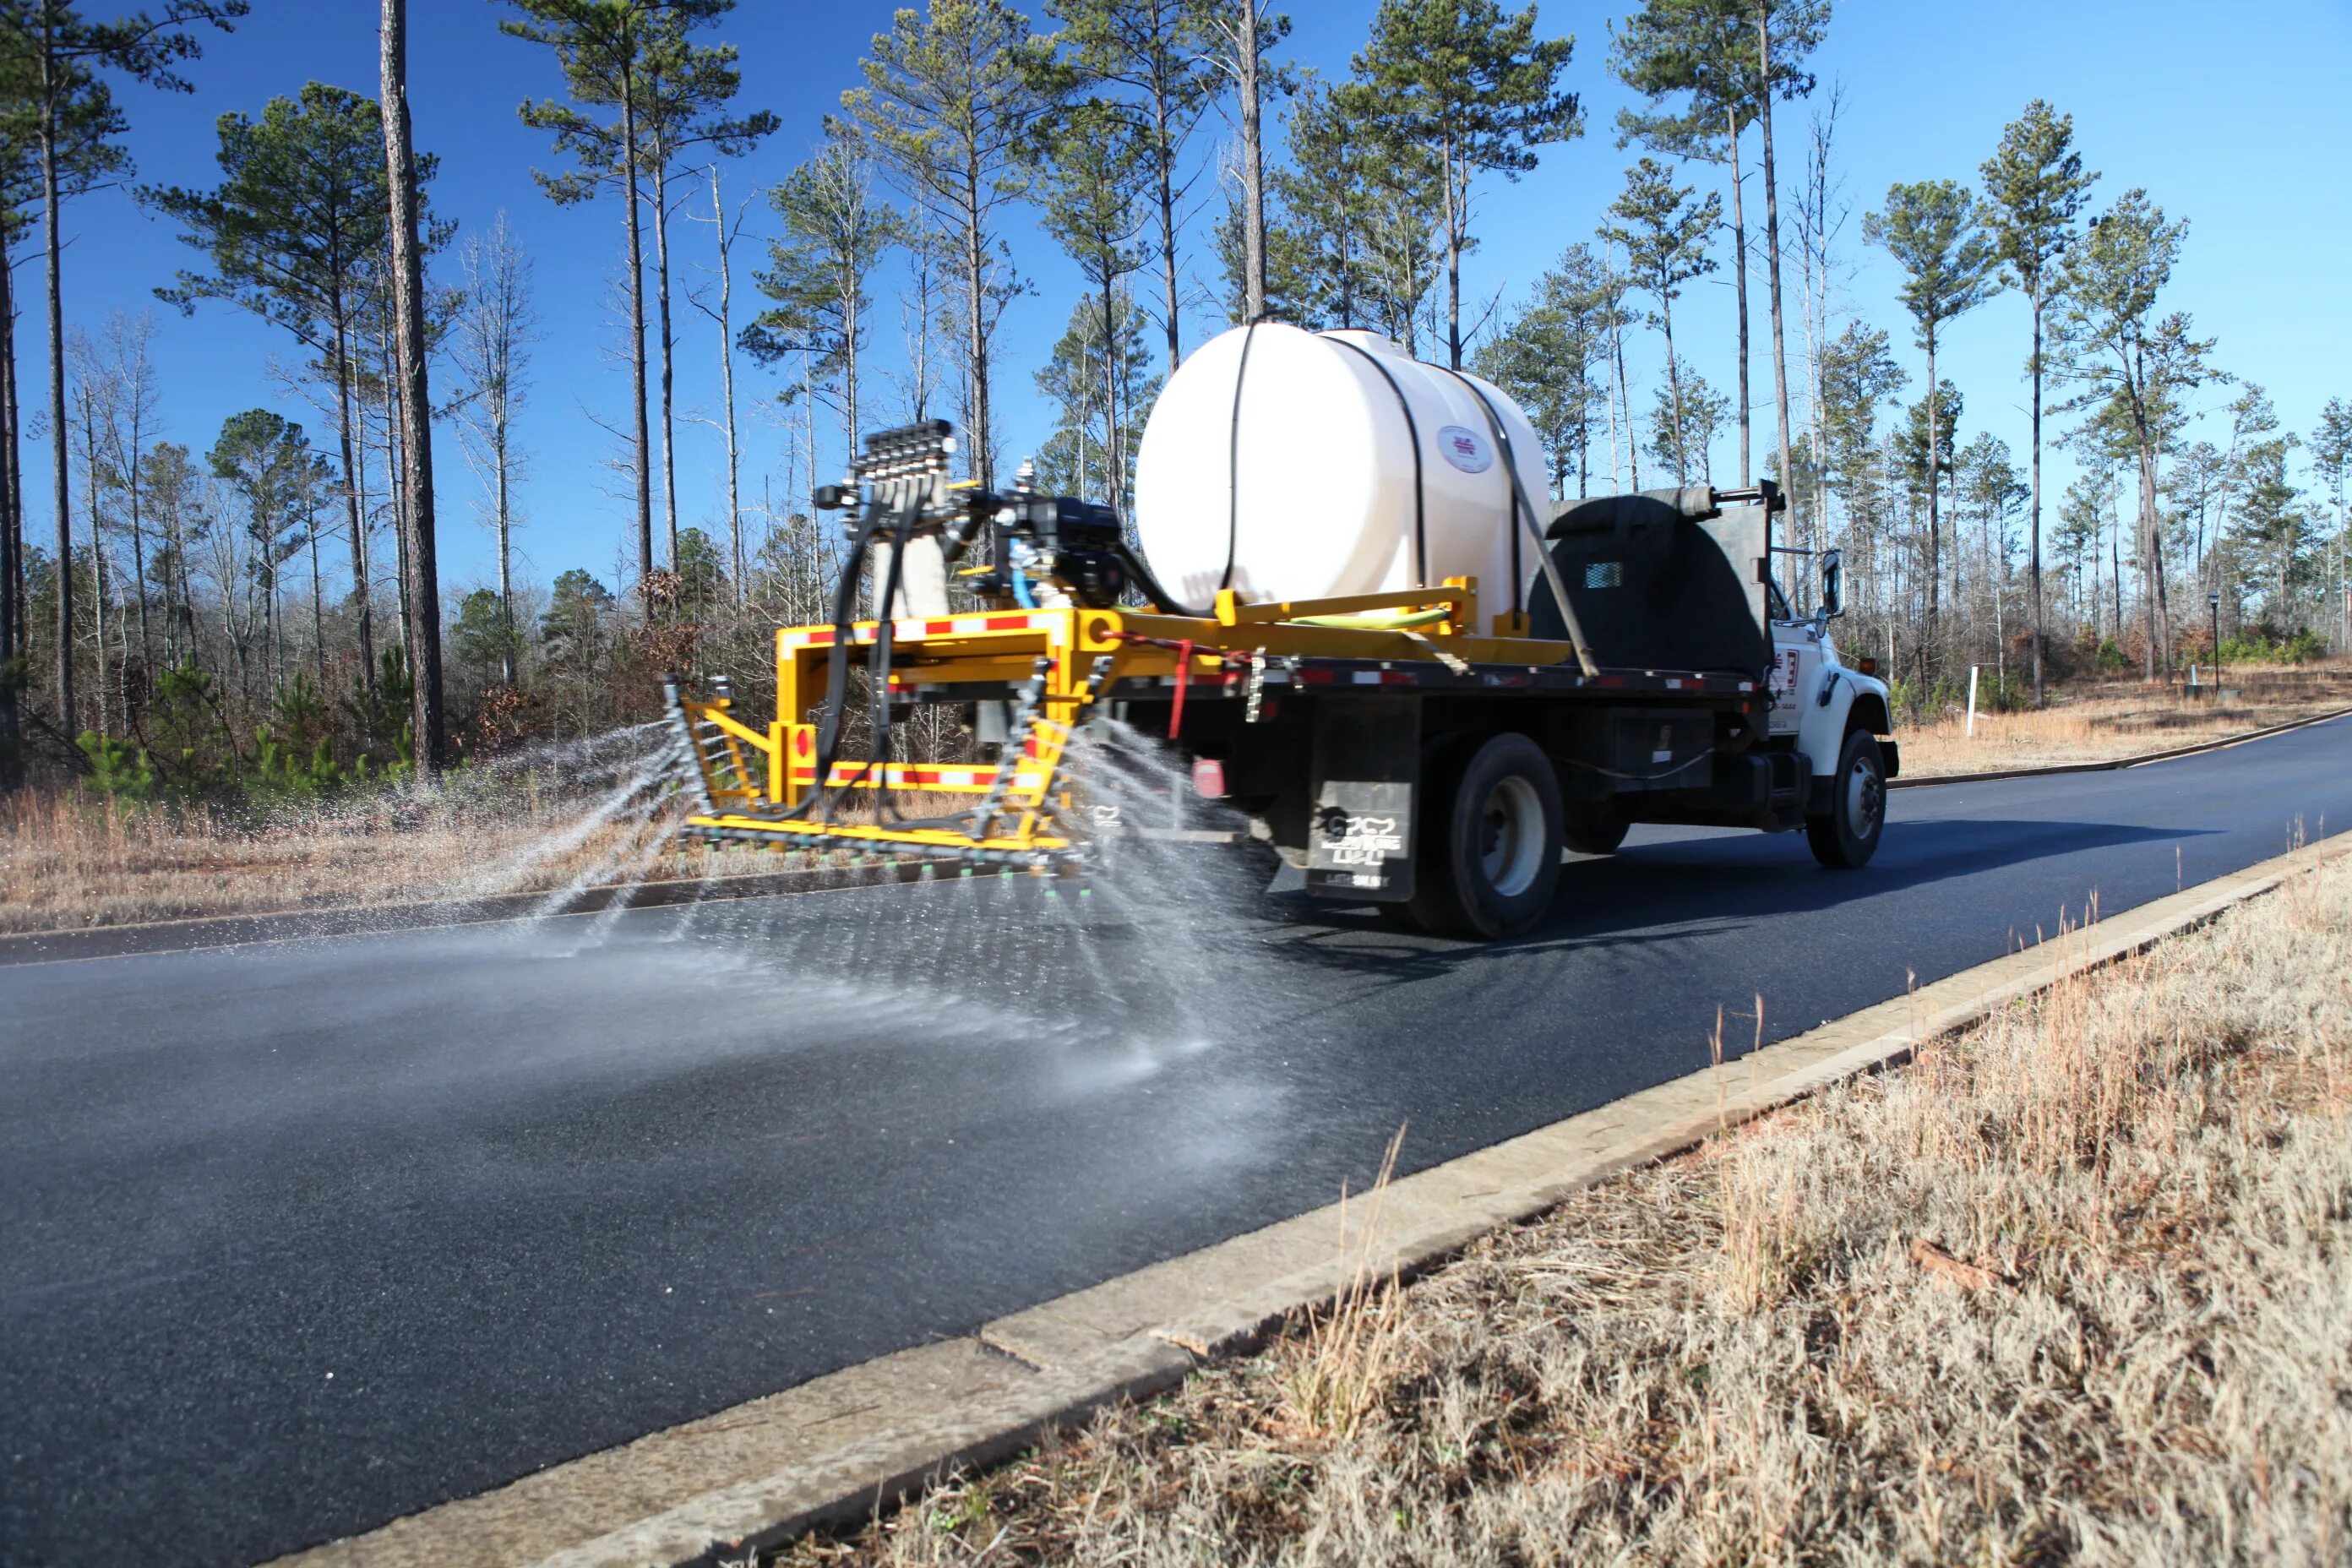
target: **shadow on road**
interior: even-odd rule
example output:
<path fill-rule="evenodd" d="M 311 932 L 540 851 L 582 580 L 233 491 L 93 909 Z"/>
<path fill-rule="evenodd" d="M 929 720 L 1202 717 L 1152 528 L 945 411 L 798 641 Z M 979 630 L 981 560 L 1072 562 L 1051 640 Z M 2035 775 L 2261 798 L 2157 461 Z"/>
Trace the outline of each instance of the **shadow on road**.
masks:
<path fill-rule="evenodd" d="M 1580 858 L 1565 867 L 1552 910 L 1536 929 L 1519 939 L 1496 943 L 1459 943 L 1399 931 L 1370 909 L 1328 906 L 1300 895 L 1268 896 L 1268 909 L 1310 931 L 1287 946 L 1299 961 L 1402 980 L 1535 953 L 1636 946 L 1723 932 L 1759 920 L 1805 914 L 1861 900 L 2043 858 L 2134 843 L 2179 841 L 2215 831 L 2066 821 L 1965 818 L 1938 824 L 1934 835 L 1892 828 L 1876 859 L 1861 872 L 1830 872 L 1814 866 L 1793 836 L 1693 837 L 1648 844 L 1609 857 Z"/>

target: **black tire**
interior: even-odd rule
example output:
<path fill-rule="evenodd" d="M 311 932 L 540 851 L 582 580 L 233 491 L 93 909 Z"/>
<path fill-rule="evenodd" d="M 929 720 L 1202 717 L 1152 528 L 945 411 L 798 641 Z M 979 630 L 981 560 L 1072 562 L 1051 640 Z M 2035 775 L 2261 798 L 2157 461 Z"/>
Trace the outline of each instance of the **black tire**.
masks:
<path fill-rule="evenodd" d="M 1489 739 L 1454 766 L 1434 766 L 1424 777 L 1415 868 L 1416 892 L 1406 907 L 1412 920 L 1433 934 L 1492 940 L 1520 934 L 1546 914 L 1557 888 L 1560 858 L 1562 812 L 1555 771 L 1540 749 L 1524 735 L 1505 732 Z"/>
<path fill-rule="evenodd" d="M 1849 733 L 1831 781 L 1831 810 L 1827 815 L 1807 817 L 1807 836 L 1814 856 L 1822 867 L 1836 869 L 1858 868 L 1870 862 L 1883 836 L 1885 814 L 1885 783 L 1883 759 L 1877 740 L 1865 731 Z"/>
<path fill-rule="evenodd" d="M 1567 848 L 1580 854 L 1595 856 L 1612 854 L 1620 847 L 1630 830 L 1630 818 L 1622 805 L 1612 803 L 1597 809 L 1590 809 L 1570 815 L 1564 823 L 1564 841 Z"/>

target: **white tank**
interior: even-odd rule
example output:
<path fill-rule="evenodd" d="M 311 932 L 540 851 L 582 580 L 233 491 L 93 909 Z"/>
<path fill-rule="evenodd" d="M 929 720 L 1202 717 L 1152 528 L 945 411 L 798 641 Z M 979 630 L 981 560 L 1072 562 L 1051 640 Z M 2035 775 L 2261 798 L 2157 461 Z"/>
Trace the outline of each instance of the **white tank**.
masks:
<path fill-rule="evenodd" d="M 1528 498 L 1547 507 L 1546 459 L 1538 440 L 1516 402 L 1486 382 L 1411 359 L 1391 339 L 1363 331 L 1313 333 L 1288 324 L 1231 330 L 1199 347 L 1167 383 L 1150 416 L 1136 461 L 1136 517 L 1141 547 L 1161 585 L 1191 605 L 1206 607 L 1221 585 L 1234 588 L 1247 602 L 1321 597 L 1433 585 L 1453 575 L 1478 579 L 1482 621 L 1516 607 L 1537 562 L 1525 525 L 1514 521 L 1512 484 L 1480 394 L 1502 423 Z"/>

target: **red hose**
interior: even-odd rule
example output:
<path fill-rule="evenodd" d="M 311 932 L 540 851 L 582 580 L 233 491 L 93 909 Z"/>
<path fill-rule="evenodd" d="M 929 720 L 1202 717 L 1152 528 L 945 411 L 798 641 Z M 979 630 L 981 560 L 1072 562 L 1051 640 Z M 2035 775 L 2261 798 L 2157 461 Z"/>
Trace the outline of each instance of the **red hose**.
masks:
<path fill-rule="evenodd" d="M 1177 643 L 1176 683 L 1168 737 L 1172 741 L 1179 737 L 1189 684 L 1190 668 L 1196 644 L 1186 638 Z"/>

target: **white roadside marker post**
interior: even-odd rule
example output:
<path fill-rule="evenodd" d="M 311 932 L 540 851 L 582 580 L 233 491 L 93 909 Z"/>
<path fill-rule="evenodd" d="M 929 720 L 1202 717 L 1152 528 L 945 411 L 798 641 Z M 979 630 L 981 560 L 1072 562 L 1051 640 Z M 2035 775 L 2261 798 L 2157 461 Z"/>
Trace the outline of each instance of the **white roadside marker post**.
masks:
<path fill-rule="evenodd" d="M 1965 735 L 1972 740 L 1977 711 L 1979 666 L 1971 664 L 1968 711 Z"/>

